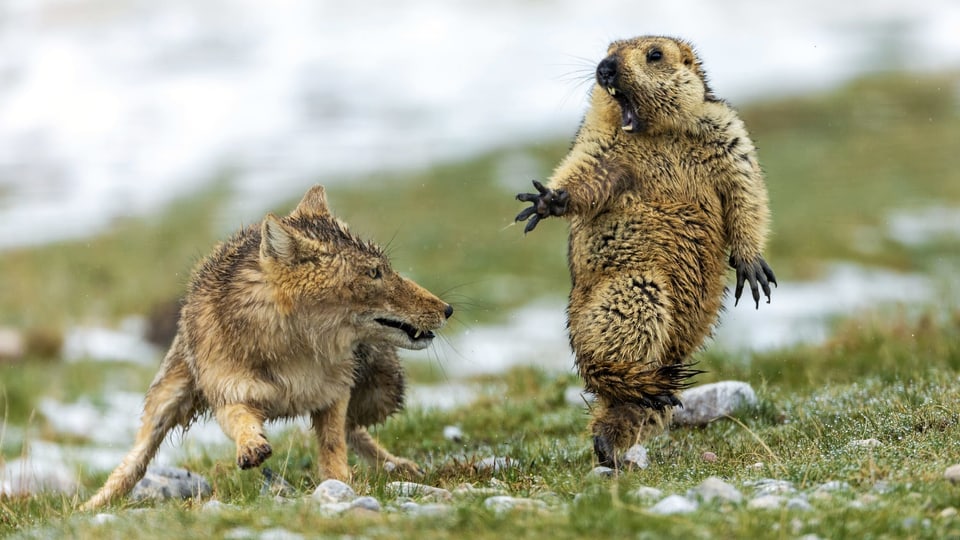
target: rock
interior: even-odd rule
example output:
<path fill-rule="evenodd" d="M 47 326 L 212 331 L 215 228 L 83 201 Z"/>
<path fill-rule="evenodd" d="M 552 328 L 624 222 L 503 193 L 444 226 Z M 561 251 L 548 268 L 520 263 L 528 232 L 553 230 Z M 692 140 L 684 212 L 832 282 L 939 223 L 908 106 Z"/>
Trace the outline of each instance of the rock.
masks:
<path fill-rule="evenodd" d="M 462 483 L 455 488 L 452 493 L 454 497 L 488 497 L 498 495 L 508 495 L 507 491 L 503 489 L 495 487 L 476 487 L 469 483 Z"/>
<path fill-rule="evenodd" d="M 202 505 L 201 510 L 205 512 L 218 512 L 226 510 L 238 510 L 239 508 L 237 505 L 223 503 L 216 499 L 211 499 Z"/>
<path fill-rule="evenodd" d="M 663 491 L 657 488 L 645 486 L 642 486 L 628 493 L 628 496 L 639 501 L 647 501 L 660 500 L 663 496 Z"/>
<path fill-rule="evenodd" d="M 946 469 L 943 476 L 947 480 L 954 483 L 960 482 L 960 464 L 950 466 Z"/>
<path fill-rule="evenodd" d="M 26 353 L 26 344 L 23 336 L 18 330 L 8 327 L 0 327 L 0 362 L 18 360 L 24 357 Z"/>
<path fill-rule="evenodd" d="M 621 459 L 629 467 L 637 469 L 644 469 L 649 466 L 649 462 L 647 449 L 642 445 L 637 444 L 630 447 L 623 455 Z"/>
<path fill-rule="evenodd" d="M 809 511 L 814 510 L 812 506 L 808 501 L 801 497 L 791 497 L 786 503 L 786 507 L 788 510 L 801 511 Z"/>
<path fill-rule="evenodd" d="M 258 538 L 258 532 L 252 528 L 246 527 L 236 527 L 225 531 L 223 538 L 226 540 L 241 540 Z"/>
<path fill-rule="evenodd" d="M 351 503 L 351 508 L 359 508 L 375 512 L 380 512 L 381 508 L 381 505 L 378 499 L 370 496 L 365 496 L 354 499 Z"/>
<path fill-rule="evenodd" d="M 893 487 L 889 481 L 883 480 L 879 480 L 872 486 L 871 491 L 881 494 L 886 494 L 892 491 Z"/>
<path fill-rule="evenodd" d="M 267 529 L 260 531 L 257 537 L 260 540 L 301 540 L 305 537 L 300 534 L 281 527 L 275 527 L 273 528 Z"/>
<path fill-rule="evenodd" d="M 209 497 L 212 492 L 212 488 L 205 478 L 180 468 L 160 466 L 148 467 L 145 475 L 134 487 L 131 493 L 131 498 L 138 500 L 150 499 L 159 500 L 178 498 Z"/>
<path fill-rule="evenodd" d="M 777 495 L 791 493 L 795 491 L 792 483 L 788 481 L 771 479 L 768 478 L 745 482 L 744 486 L 753 487 L 755 495 Z"/>
<path fill-rule="evenodd" d="M 115 521 L 119 518 L 114 514 L 106 513 L 98 513 L 90 519 L 91 523 L 99 525 L 110 523 Z"/>
<path fill-rule="evenodd" d="M 281 476 L 267 467 L 261 467 L 261 471 L 263 476 L 263 483 L 260 492 L 260 496 L 271 496 L 292 497 L 297 494 L 297 490 Z"/>
<path fill-rule="evenodd" d="M 755 406 L 757 402 L 756 394 L 748 383 L 736 381 L 723 381 L 691 388 L 681 393 L 680 399 L 684 406 L 674 408 L 673 425 L 704 425 L 724 416 L 732 414 L 742 408 Z"/>
<path fill-rule="evenodd" d="M 945 519 L 954 517 L 958 515 L 958 510 L 953 507 L 946 507 L 937 515 L 941 518 Z"/>
<path fill-rule="evenodd" d="M 481 472 L 485 471 L 500 472 L 512 468 L 519 468 L 520 465 L 518 461 L 509 457 L 487 457 L 474 464 L 475 471 Z"/>
<path fill-rule="evenodd" d="M 762 495 L 750 500 L 747 504 L 747 508 L 751 509 L 772 510 L 779 509 L 785 504 L 785 497 L 778 495 Z"/>
<path fill-rule="evenodd" d="M 457 443 L 463 442 L 464 438 L 464 435 L 460 427 L 451 425 L 443 427 L 443 437 L 447 440 Z"/>
<path fill-rule="evenodd" d="M 548 507 L 544 501 L 526 498 L 518 498 L 507 496 L 494 496 L 487 498 L 484 502 L 484 506 L 498 513 L 516 510 L 544 510 Z"/>
<path fill-rule="evenodd" d="M 452 494 L 449 490 L 412 482 L 398 481 L 387 483 L 385 487 L 387 491 L 396 496 L 426 498 L 439 501 L 448 501 L 452 499 Z"/>
<path fill-rule="evenodd" d="M 595 477 L 604 478 L 608 478 L 612 477 L 616 475 L 616 470 L 609 467 L 603 466 L 597 466 L 591 470 L 588 474 L 588 476 Z"/>
<path fill-rule="evenodd" d="M 452 509 L 452 507 L 448 505 L 435 503 L 422 505 L 411 501 L 400 504 L 400 510 L 406 513 L 416 516 L 440 516 L 449 513 Z"/>
<path fill-rule="evenodd" d="M 343 501 L 339 502 L 329 502 L 321 503 L 319 509 L 321 514 L 328 516 L 336 516 L 352 508 L 352 502 L 348 501 Z"/>
<path fill-rule="evenodd" d="M 882 446 L 882 442 L 877 439 L 873 438 L 869 438 L 867 439 L 863 439 L 850 441 L 847 446 L 853 448 L 874 448 Z"/>
<path fill-rule="evenodd" d="M 698 506 L 697 502 L 679 495 L 670 495 L 661 500 L 649 509 L 653 513 L 664 515 L 677 514 L 686 514 L 697 510 Z"/>
<path fill-rule="evenodd" d="M 341 481 L 333 479 L 327 479 L 320 483 L 312 494 L 312 498 L 317 501 L 325 504 L 332 503 L 349 502 L 357 497 L 355 491 L 347 484 Z"/>
<path fill-rule="evenodd" d="M 822 484 L 816 488 L 816 491 L 832 492 L 841 491 L 846 491 L 850 489 L 850 485 L 844 481 L 829 481 Z"/>
<path fill-rule="evenodd" d="M 705 451 L 700 455 L 702 460 L 709 463 L 713 463 L 717 461 L 717 455 L 713 452 L 709 451 Z"/>
<path fill-rule="evenodd" d="M 716 500 L 723 502 L 740 503 L 743 499 L 742 494 L 732 485 L 717 477 L 712 476 L 707 478 L 696 488 L 689 491 L 686 495 L 691 498 L 697 498 L 706 503 Z"/>
<path fill-rule="evenodd" d="M 564 392 L 564 400 L 568 405 L 578 407 L 586 407 L 595 401 L 596 397 L 593 393 L 585 391 L 580 387 L 572 386 L 566 388 Z"/>

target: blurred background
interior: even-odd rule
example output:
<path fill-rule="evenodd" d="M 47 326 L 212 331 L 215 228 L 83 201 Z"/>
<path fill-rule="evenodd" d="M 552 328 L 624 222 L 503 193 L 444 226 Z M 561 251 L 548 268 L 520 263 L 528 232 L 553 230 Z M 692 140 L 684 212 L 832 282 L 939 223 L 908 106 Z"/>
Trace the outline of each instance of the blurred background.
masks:
<path fill-rule="evenodd" d="M 646 3 L 615 0 L 340 2 L 288 0 L 268 3 L 239 0 L 7 0 L 0 3 L 0 407 L 0 493 L 14 493 L 41 485 L 70 490 L 80 468 L 102 471 L 116 464 L 132 439 L 141 398 L 171 337 L 176 307 L 192 266 L 219 239 L 270 211 L 287 212 L 312 183 L 326 184 L 332 209 L 356 231 L 389 246 L 396 268 L 456 305 L 457 315 L 431 353 L 409 354 L 413 406 L 450 406 L 471 400 L 471 381 L 524 363 L 564 372 L 573 366 L 563 327 L 567 286 L 564 222 L 546 222 L 527 238 L 510 222 L 522 206 L 512 198 L 535 178 L 545 178 L 564 154 L 583 114 L 595 67 L 610 40 L 642 34 L 676 35 L 696 44 L 716 93 L 738 107 L 757 144 L 768 179 L 775 227 L 766 255 L 781 280 L 770 305 L 728 307 L 709 350 L 740 357 L 827 340 L 837 324 L 877 317 L 948 313 L 957 300 L 960 215 L 960 5 L 952 1 L 841 3 L 818 0 L 792 6 L 743 0 Z M 216 426 L 201 424 L 159 458 L 173 462 L 192 446 L 227 442 Z"/>

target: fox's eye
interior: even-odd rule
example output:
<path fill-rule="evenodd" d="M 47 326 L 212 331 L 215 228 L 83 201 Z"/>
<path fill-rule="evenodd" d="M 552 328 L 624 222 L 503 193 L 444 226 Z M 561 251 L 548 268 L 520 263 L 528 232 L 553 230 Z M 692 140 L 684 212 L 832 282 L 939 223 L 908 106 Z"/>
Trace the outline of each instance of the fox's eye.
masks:
<path fill-rule="evenodd" d="M 646 58 L 648 62 L 657 62 L 661 60 L 663 56 L 662 51 L 657 48 L 651 48 L 647 53 Z"/>
<path fill-rule="evenodd" d="M 379 267 L 372 267 L 367 271 L 367 275 L 372 279 L 378 279 L 382 278 L 382 273 Z"/>

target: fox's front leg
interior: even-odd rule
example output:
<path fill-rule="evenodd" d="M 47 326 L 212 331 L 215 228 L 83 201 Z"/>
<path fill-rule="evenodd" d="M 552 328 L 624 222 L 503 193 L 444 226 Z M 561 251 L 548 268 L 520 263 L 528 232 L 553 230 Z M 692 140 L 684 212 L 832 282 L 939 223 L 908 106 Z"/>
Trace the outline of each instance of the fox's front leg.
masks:
<path fill-rule="evenodd" d="M 263 432 L 264 414 L 244 404 L 231 404 L 217 409 L 214 414 L 216 419 L 225 433 L 236 443 L 237 451 L 237 464 L 242 470 L 258 466 L 271 456 L 272 449 Z"/>
<path fill-rule="evenodd" d="M 336 401 L 326 409 L 311 413 L 311 420 L 318 442 L 318 471 L 321 478 L 330 478 L 349 482 L 351 475 L 347 460 L 346 423 L 349 395 Z"/>

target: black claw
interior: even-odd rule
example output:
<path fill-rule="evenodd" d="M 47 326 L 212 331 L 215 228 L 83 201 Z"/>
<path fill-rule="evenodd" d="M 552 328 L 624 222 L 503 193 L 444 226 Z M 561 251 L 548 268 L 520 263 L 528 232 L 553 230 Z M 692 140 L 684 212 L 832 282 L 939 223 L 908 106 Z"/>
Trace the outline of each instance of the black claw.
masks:
<path fill-rule="evenodd" d="M 770 283 L 777 285 L 776 279 L 772 270 L 763 258 L 758 256 L 751 262 L 742 261 L 731 255 L 729 262 L 731 266 L 736 269 L 735 306 L 738 305 L 745 283 L 750 283 L 751 295 L 755 302 L 755 307 L 759 309 L 760 294 L 761 288 L 769 304 L 771 297 Z"/>
<path fill-rule="evenodd" d="M 536 213 L 536 206 L 532 206 L 525 209 L 518 214 L 515 218 L 515 222 L 525 221 L 526 220 Z"/>
<path fill-rule="evenodd" d="M 515 198 L 521 202 L 532 203 L 530 207 L 523 210 L 515 216 L 515 222 L 519 222 L 529 220 L 524 230 L 525 234 L 531 232 L 543 218 L 562 215 L 566 212 L 569 195 L 565 190 L 553 190 L 544 186 L 541 182 L 533 179 L 533 185 L 538 193 L 518 193 Z"/>

